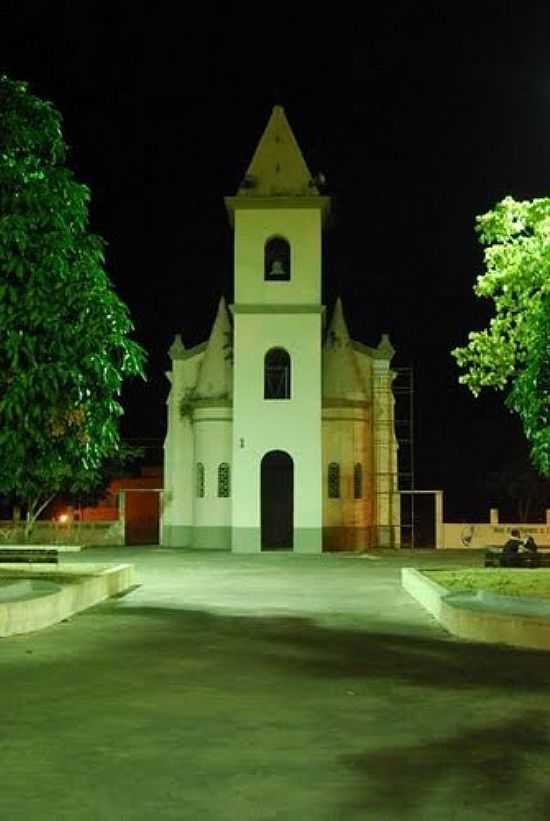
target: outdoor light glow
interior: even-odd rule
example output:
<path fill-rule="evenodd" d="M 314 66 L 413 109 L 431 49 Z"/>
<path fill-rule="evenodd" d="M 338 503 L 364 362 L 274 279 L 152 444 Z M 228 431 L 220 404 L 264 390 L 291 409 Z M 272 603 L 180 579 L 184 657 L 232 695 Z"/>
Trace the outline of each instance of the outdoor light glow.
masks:
<path fill-rule="evenodd" d="M 58 520 L 60 523 L 64 523 L 68 521 L 68 517 L 69 518 L 67 513 L 63 513 L 59 515 Z"/>

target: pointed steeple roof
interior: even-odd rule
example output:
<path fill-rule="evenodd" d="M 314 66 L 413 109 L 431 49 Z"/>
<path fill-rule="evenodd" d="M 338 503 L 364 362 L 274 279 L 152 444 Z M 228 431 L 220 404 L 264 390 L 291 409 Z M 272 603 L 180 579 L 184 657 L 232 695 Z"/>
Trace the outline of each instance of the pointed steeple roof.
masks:
<path fill-rule="evenodd" d="M 382 334 L 380 341 L 377 347 L 376 352 L 375 358 L 381 359 L 385 359 L 389 361 L 392 359 L 395 353 L 395 349 L 392 344 L 390 338 L 388 334 Z"/>
<path fill-rule="evenodd" d="M 180 334 L 176 334 L 173 342 L 168 352 L 169 355 L 172 360 L 175 360 L 184 358 L 186 350 Z"/>
<path fill-rule="evenodd" d="M 323 396 L 329 398 L 339 398 L 365 400 L 366 394 L 362 382 L 360 371 L 356 360 L 343 310 L 341 299 L 338 298 L 327 334 L 323 351 Z"/>
<path fill-rule="evenodd" d="M 276 105 L 273 109 L 269 120 L 236 196 L 252 197 L 295 196 L 312 196 L 319 195 L 319 191 L 313 180 L 285 114 L 283 107 Z"/>
<path fill-rule="evenodd" d="M 219 303 L 217 313 L 207 345 L 200 366 L 196 389 L 196 396 L 200 399 L 229 398 L 232 393 L 232 378 L 231 349 L 232 331 L 224 298 L 222 297 Z"/>

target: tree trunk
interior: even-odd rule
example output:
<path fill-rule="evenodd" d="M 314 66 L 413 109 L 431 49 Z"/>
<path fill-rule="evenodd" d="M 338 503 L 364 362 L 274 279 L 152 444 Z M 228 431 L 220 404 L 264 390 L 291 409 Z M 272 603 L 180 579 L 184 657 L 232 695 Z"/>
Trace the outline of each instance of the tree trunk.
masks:
<path fill-rule="evenodd" d="M 32 536 L 32 532 L 34 524 L 34 519 L 32 515 L 31 509 L 29 508 L 26 513 L 24 529 L 23 533 L 24 543 L 27 544 L 29 543 Z"/>
<path fill-rule="evenodd" d="M 40 514 L 54 498 L 56 494 L 52 494 L 41 503 L 40 504 L 40 499 L 36 499 L 29 503 L 26 515 L 24 531 L 24 541 L 26 544 L 30 542 L 35 523 Z"/>

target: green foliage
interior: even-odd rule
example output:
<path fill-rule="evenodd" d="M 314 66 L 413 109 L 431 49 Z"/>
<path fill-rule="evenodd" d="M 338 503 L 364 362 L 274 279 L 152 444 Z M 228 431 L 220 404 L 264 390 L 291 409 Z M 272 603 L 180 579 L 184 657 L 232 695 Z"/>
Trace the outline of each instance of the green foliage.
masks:
<path fill-rule="evenodd" d="M 531 461 L 542 474 L 550 475 L 550 197 L 518 202 L 508 196 L 491 211 L 477 218 L 477 232 L 483 246 L 486 272 L 479 276 L 474 290 L 478 296 L 494 300 L 495 313 L 487 329 L 470 333 L 466 347 L 454 349 L 453 355 L 465 372 L 459 379 L 477 396 L 483 387 L 510 388 L 506 401 L 509 408 L 520 416 L 531 450 Z"/>
<path fill-rule="evenodd" d="M 59 492 L 88 493 L 101 479 L 104 464 L 120 452 L 118 421 L 122 411 L 118 398 L 125 378 L 143 374 L 144 352 L 129 336 L 133 328 L 126 306 L 118 299 L 104 270 L 104 242 L 88 230 L 89 188 L 75 181 L 72 172 L 63 165 L 66 153 L 61 127 L 61 117 L 52 105 L 28 93 L 27 84 L 0 76 L 0 492 L 36 511 L 41 501 Z"/>

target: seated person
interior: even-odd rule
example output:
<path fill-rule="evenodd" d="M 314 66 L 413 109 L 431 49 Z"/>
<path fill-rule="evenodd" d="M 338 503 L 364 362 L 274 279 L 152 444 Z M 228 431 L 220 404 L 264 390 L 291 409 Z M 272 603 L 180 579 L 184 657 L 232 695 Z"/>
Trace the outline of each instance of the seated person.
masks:
<path fill-rule="evenodd" d="M 538 548 L 532 536 L 525 537 L 523 544 L 525 550 L 531 553 L 536 553 Z"/>
<path fill-rule="evenodd" d="M 508 567 L 521 566 L 522 562 L 520 555 L 520 550 L 523 546 L 521 535 L 518 529 L 512 529 L 511 536 L 505 544 L 500 561 L 501 567 Z"/>

